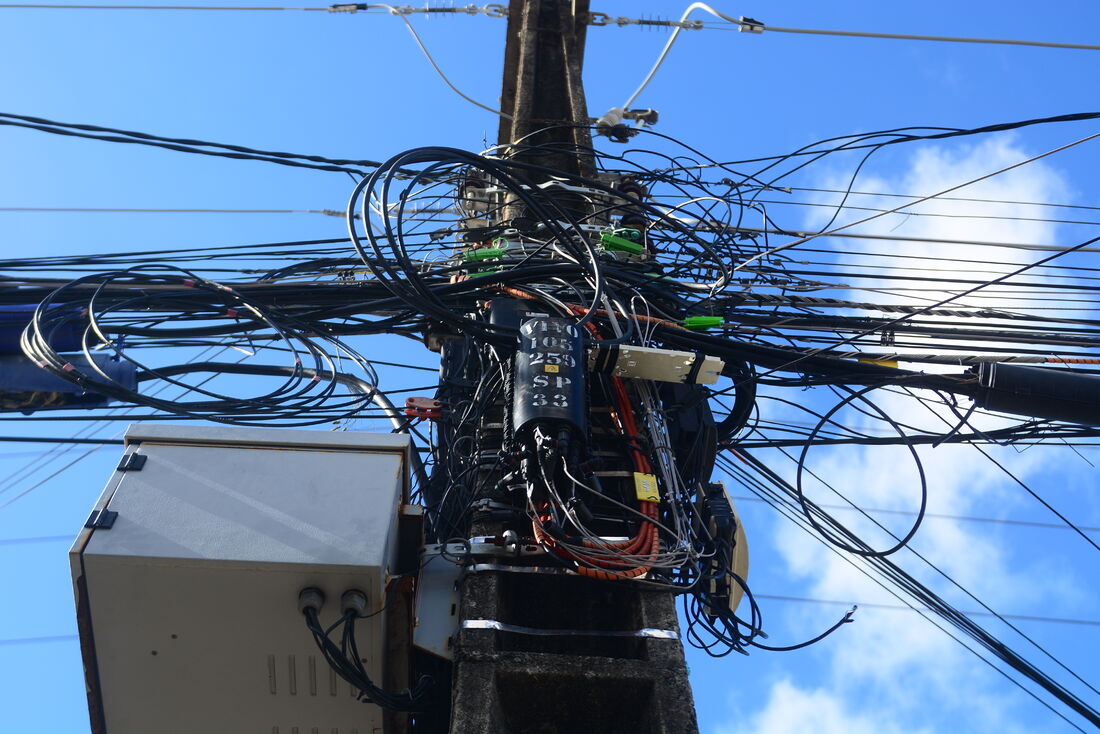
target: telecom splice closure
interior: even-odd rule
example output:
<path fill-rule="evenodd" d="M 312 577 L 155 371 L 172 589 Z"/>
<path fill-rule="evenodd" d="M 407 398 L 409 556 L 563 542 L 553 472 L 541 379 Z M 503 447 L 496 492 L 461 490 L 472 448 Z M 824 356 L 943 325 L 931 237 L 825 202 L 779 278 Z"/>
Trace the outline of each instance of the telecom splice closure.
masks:
<path fill-rule="evenodd" d="M 586 425 L 584 355 L 582 340 L 578 329 L 571 321 L 563 318 L 532 318 L 523 323 L 520 330 L 519 347 L 515 359 L 515 378 L 513 416 L 517 437 L 529 435 L 535 426 L 551 428 L 579 437 L 584 435 Z"/>

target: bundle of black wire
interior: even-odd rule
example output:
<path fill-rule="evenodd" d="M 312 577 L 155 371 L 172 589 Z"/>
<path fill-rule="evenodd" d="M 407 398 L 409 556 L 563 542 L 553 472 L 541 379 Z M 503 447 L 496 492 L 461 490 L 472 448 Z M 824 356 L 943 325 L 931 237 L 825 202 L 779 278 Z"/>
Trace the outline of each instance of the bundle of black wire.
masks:
<path fill-rule="evenodd" d="M 278 307 L 250 298 L 228 286 L 204 279 L 188 271 L 164 265 L 85 276 L 59 287 L 39 304 L 20 342 L 25 355 L 50 372 L 91 392 L 189 417 L 246 425 L 280 422 L 286 425 L 309 425 L 332 420 L 329 410 L 343 411 L 346 416 L 355 415 L 369 405 L 376 391 L 377 376 L 369 362 L 342 341 Z M 111 379 L 103 370 L 81 372 L 51 346 L 53 331 L 74 324 L 82 333 L 82 349 L 88 360 L 94 350 L 107 349 L 115 358 L 132 362 L 139 371 L 138 381 L 159 380 L 201 395 L 200 400 L 167 400 L 138 392 Z M 179 346 L 217 348 L 237 347 L 247 354 L 255 351 L 258 343 L 266 350 L 288 355 L 292 363 L 286 366 L 226 363 L 201 360 L 155 368 L 133 354 L 137 347 Z M 249 397 L 235 397 L 203 387 L 208 379 L 193 385 L 179 377 L 200 373 L 211 375 L 237 373 L 285 378 L 271 392 Z M 343 374 L 336 369 L 339 359 L 346 359 L 364 371 L 365 379 Z M 121 295 L 110 290 L 115 285 L 126 286 Z M 336 356 L 326 351 L 324 344 L 335 348 Z M 352 389 L 341 393 L 340 385 Z"/>
<path fill-rule="evenodd" d="M 357 646 L 355 629 L 356 621 L 361 617 L 353 610 L 346 610 L 338 620 L 326 628 L 321 623 L 316 608 L 306 607 L 303 612 L 306 623 L 324 659 L 340 677 L 358 690 L 358 700 L 373 703 L 384 709 L 401 712 L 414 712 L 423 711 L 428 701 L 428 694 L 434 681 L 428 676 L 422 676 L 413 688 L 402 693 L 394 693 L 378 687 L 371 679 L 365 669 Z M 334 642 L 331 635 L 340 630 L 340 645 Z"/>

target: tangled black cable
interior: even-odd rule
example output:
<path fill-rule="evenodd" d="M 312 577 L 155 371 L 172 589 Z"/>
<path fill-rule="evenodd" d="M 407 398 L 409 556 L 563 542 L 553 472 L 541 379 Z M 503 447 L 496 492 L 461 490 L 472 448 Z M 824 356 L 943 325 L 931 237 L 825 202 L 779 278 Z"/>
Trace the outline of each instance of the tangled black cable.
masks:
<path fill-rule="evenodd" d="M 316 606 L 303 605 L 302 612 L 307 626 L 324 659 L 335 672 L 358 691 L 357 697 L 360 701 L 375 704 L 384 709 L 401 712 L 414 712 L 423 711 L 428 702 L 428 695 L 434 682 L 430 676 L 422 676 L 412 688 L 402 693 L 395 693 L 383 689 L 374 683 L 365 669 L 357 644 L 356 633 L 357 620 L 368 618 L 373 615 L 362 616 L 354 609 L 346 609 L 337 620 L 325 628 L 320 621 Z M 339 631 L 340 645 L 333 641 L 332 634 Z M 321 593 L 309 588 L 301 593 L 306 594 L 312 592 Z"/>

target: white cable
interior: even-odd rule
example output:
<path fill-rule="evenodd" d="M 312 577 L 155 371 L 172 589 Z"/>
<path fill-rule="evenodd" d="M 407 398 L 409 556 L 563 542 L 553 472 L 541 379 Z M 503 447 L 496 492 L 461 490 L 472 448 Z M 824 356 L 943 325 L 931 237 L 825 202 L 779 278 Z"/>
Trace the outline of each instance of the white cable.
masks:
<path fill-rule="evenodd" d="M 746 18 L 735 18 L 720 12 L 703 2 L 693 2 L 684 12 L 664 48 L 649 73 L 638 88 L 621 107 L 626 111 L 651 81 L 684 27 L 684 23 L 695 10 L 702 10 L 726 22 L 737 26 L 739 31 L 762 34 L 765 30 L 783 33 L 888 39 L 944 42 L 1007 45 L 1086 50 L 1100 50 L 1100 45 L 1079 44 L 1023 40 L 895 34 L 868 32 L 774 27 Z"/>
<path fill-rule="evenodd" d="M 392 14 L 398 17 L 403 21 L 419 47 L 435 71 L 450 89 L 463 99 L 478 107 L 491 113 L 509 120 L 514 118 L 510 115 L 482 104 L 471 98 L 456 88 L 436 63 L 412 25 L 407 18 L 405 13 L 399 9 L 387 4 L 369 4 L 366 9 L 382 8 L 388 10 Z"/>
<path fill-rule="evenodd" d="M 648 85 L 664 61 L 672 46 L 683 29 L 683 24 L 694 10 L 704 10 L 721 19 L 733 23 L 740 22 L 715 10 L 705 3 L 701 2 L 693 2 L 683 13 L 677 26 L 650 71 L 641 84 L 622 106 L 622 110 L 627 110 L 635 100 Z"/>
<path fill-rule="evenodd" d="M 761 23 L 737 21 L 728 18 L 724 19 L 739 26 L 739 30 L 758 33 L 765 31 L 795 34 L 818 35 L 886 39 L 960 43 L 1007 45 L 1082 50 L 1100 50 L 1100 45 L 1009 39 L 939 36 L 851 31 L 836 30 L 791 28 L 767 26 Z"/>

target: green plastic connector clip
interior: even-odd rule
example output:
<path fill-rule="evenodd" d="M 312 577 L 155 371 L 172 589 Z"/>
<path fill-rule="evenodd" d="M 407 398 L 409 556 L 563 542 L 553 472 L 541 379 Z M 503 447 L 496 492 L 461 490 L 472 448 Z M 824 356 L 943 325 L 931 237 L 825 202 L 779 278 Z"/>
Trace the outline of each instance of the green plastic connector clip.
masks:
<path fill-rule="evenodd" d="M 634 228 L 620 228 L 612 230 L 612 234 L 619 237 L 624 238 L 633 242 L 640 242 L 641 238 L 641 230 Z"/>
<path fill-rule="evenodd" d="M 475 278 L 499 272 L 502 269 L 498 266 L 494 266 L 486 269 L 479 272 L 472 272 L 468 274 L 468 278 Z"/>
<path fill-rule="evenodd" d="M 636 243 L 615 235 L 610 232 L 602 232 L 600 236 L 600 240 L 606 250 L 613 251 L 621 251 L 636 255 L 640 255 L 644 253 L 644 247 L 640 244 Z"/>
<path fill-rule="evenodd" d="M 468 250 L 463 252 L 463 258 L 464 262 L 476 262 L 500 257 L 506 252 L 506 248 L 482 248 L 480 249 Z"/>
<path fill-rule="evenodd" d="M 683 324 L 686 329 L 696 331 L 703 331 L 715 328 L 722 327 L 724 324 L 723 318 L 718 316 L 690 316 L 685 318 Z"/>

